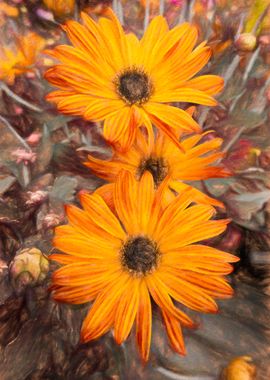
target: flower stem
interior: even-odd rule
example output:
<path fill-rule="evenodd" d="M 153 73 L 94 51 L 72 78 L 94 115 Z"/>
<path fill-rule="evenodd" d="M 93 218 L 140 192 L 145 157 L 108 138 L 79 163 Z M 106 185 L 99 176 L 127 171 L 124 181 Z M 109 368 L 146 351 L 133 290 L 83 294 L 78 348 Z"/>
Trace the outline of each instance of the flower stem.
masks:
<path fill-rule="evenodd" d="M 21 104 L 30 109 L 36 112 L 42 112 L 42 109 L 34 105 L 23 99 L 19 96 L 14 93 L 4 82 L 0 82 L 0 89 L 5 92 L 8 96 L 15 100 L 17 103 Z"/>

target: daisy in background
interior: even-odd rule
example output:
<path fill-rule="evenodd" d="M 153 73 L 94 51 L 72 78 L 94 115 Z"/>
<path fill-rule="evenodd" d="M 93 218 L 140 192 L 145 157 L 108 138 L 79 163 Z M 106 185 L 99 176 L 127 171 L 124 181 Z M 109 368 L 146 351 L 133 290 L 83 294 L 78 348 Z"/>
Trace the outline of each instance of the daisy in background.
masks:
<path fill-rule="evenodd" d="M 87 120 L 104 121 L 103 131 L 105 139 L 112 143 L 119 143 L 122 151 L 128 151 L 134 140 L 139 126 L 145 126 L 148 131 L 148 137 L 153 144 L 154 137 L 152 128 L 153 124 L 171 138 L 177 146 L 181 147 L 175 132 L 179 130 L 200 132 L 200 127 L 186 111 L 167 103 L 184 102 L 213 106 L 217 104 L 213 96 L 223 89 L 223 79 L 214 75 L 204 75 L 193 78 L 209 61 L 212 52 L 205 42 L 194 48 L 198 37 L 196 27 L 185 23 L 170 30 L 164 17 L 158 16 L 153 19 L 140 41 L 133 33 L 125 34 L 113 11 L 107 10 L 108 17 L 101 17 L 98 22 L 82 12 L 83 25 L 70 19 L 63 27 L 73 46 L 61 45 L 46 53 L 61 61 L 46 72 L 45 77 L 48 81 L 60 89 L 47 95 L 47 99 L 57 105 L 59 111 L 67 114 L 83 116 Z"/>
<path fill-rule="evenodd" d="M 207 133 L 194 135 L 187 137 L 181 141 L 183 151 L 178 148 L 167 136 L 162 133 L 158 133 L 153 146 L 149 146 L 149 144 L 143 133 L 139 130 L 133 145 L 128 152 L 123 153 L 115 150 L 111 160 L 102 160 L 89 155 L 88 160 L 85 164 L 88 167 L 99 177 L 104 179 L 110 183 L 99 188 L 95 191 L 106 199 L 107 203 L 113 207 L 113 184 L 122 168 L 130 171 L 138 181 L 147 170 L 152 174 L 156 189 L 164 180 L 167 185 L 167 190 L 163 199 L 166 202 L 185 190 L 189 189 L 195 202 L 223 207 L 223 203 L 206 195 L 197 189 L 183 182 L 186 181 L 198 181 L 213 178 L 219 178 L 231 176 L 231 171 L 214 163 L 225 155 L 219 149 L 223 142 L 222 138 L 216 138 L 200 143 L 200 141 Z"/>
<path fill-rule="evenodd" d="M 159 306 L 172 348 L 180 354 L 185 354 L 185 347 L 182 334 L 182 326 L 194 328 L 194 323 L 187 314 L 180 309 L 181 305 L 200 312 L 217 313 L 218 307 L 213 298 L 229 298 L 233 292 L 225 278 L 233 269 L 230 263 L 239 261 L 235 256 L 201 244 L 197 242 L 219 235 L 225 230 L 229 220 L 210 220 L 216 211 L 209 205 L 194 205 L 194 199 L 188 190 L 173 199 L 167 206 L 163 207 L 164 185 L 155 190 L 154 178 L 147 170 L 138 182 L 129 171 L 120 171 L 114 189 L 115 214 L 112 212 L 102 197 L 97 194 L 80 196 L 83 210 L 71 205 L 66 208 L 69 224 L 56 228 L 54 246 L 66 254 L 51 254 L 51 259 L 64 265 L 52 275 L 52 286 L 54 299 L 63 302 L 78 304 L 94 301 L 82 325 L 81 338 L 83 342 L 98 338 L 111 329 L 118 344 L 126 340 L 134 323 L 136 324 L 137 341 L 142 359 L 148 361 L 151 339 L 152 313 L 152 301 Z M 179 308 L 175 306 L 173 299 L 179 303 Z"/>
<path fill-rule="evenodd" d="M 15 36 L 15 44 L 11 46 L 3 44 L 0 47 L 0 79 L 10 85 L 13 85 L 16 76 L 22 75 L 27 72 L 31 72 L 33 70 L 33 66 L 36 61 L 38 55 L 45 46 L 45 41 L 42 37 L 38 35 L 33 32 L 29 32 L 28 34 L 21 36 Z"/>

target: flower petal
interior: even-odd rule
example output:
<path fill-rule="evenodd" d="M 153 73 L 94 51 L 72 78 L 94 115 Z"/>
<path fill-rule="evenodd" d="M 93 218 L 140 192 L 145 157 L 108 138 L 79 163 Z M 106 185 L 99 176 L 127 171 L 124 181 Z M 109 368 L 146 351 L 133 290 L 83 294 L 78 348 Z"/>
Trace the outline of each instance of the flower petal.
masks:
<path fill-rule="evenodd" d="M 129 334 L 133 324 L 138 310 L 139 298 L 139 291 L 140 281 L 137 279 L 130 279 L 126 287 L 126 289 L 119 300 L 118 304 L 116 308 L 115 320 L 114 329 L 114 336 L 117 343 L 120 344 L 127 338 Z M 133 289 L 131 294 L 130 289 Z"/>
<path fill-rule="evenodd" d="M 139 303 L 136 321 L 136 326 L 137 324 L 136 331 L 137 343 L 139 347 L 142 359 L 145 363 L 148 360 L 150 348 L 151 341 L 152 325 L 152 311 L 151 302 L 148 290 L 144 282 L 141 282 L 140 287 L 139 293 L 140 295 L 139 299 Z"/>
<path fill-rule="evenodd" d="M 83 207 L 87 212 L 92 221 L 102 229 L 111 235 L 121 240 L 125 238 L 125 234 L 120 224 L 118 219 L 116 217 L 111 211 L 102 197 L 95 193 L 90 195 L 90 194 L 83 193 L 80 197 L 81 203 Z"/>
<path fill-rule="evenodd" d="M 166 311 L 162 310 L 163 319 L 165 324 L 166 329 L 169 340 L 173 349 L 181 355 L 185 355 L 186 353 L 182 332 L 179 321 L 168 313 Z"/>
<path fill-rule="evenodd" d="M 155 124 L 155 120 L 157 119 L 166 124 L 170 126 L 176 132 L 180 130 L 191 132 L 193 131 L 198 132 L 200 131 L 200 127 L 192 118 L 188 113 L 181 109 L 168 105 L 155 103 L 150 103 L 144 105 L 144 109 L 149 113 L 149 116 Z"/>
<path fill-rule="evenodd" d="M 115 318 L 115 314 L 116 306 L 121 296 L 126 289 L 127 280 L 129 276 L 122 272 L 118 280 L 106 287 L 104 289 L 97 297 L 93 305 L 84 320 L 81 331 L 81 340 L 85 342 L 96 339 L 107 332 L 112 326 Z"/>

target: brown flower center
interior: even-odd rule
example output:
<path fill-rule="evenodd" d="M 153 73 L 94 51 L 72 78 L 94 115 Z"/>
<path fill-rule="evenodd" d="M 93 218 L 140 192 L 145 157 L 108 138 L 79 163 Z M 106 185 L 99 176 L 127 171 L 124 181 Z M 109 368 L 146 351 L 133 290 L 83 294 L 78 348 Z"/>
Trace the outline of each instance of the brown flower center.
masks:
<path fill-rule="evenodd" d="M 121 259 L 123 267 L 127 269 L 128 271 L 140 276 L 145 275 L 153 271 L 157 266 L 160 254 L 156 243 L 147 237 L 145 236 L 136 236 L 134 237 L 130 237 L 124 244 L 122 248 L 122 255 Z"/>
<path fill-rule="evenodd" d="M 149 77 L 142 69 L 136 68 L 129 68 L 118 75 L 115 81 L 116 89 L 120 97 L 124 99 L 126 103 L 130 105 L 135 104 L 141 104 L 147 102 L 153 92 L 153 88 L 152 83 Z"/>
<path fill-rule="evenodd" d="M 152 175 L 156 186 L 157 187 L 158 187 L 160 183 L 161 183 L 168 173 L 168 165 L 166 161 L 163 157 L 150 157 L 147 159 L 143 159 L 140 164 L 138 168 L 138 175 L 140 179 L 143 174 L 147 169 Z"/>

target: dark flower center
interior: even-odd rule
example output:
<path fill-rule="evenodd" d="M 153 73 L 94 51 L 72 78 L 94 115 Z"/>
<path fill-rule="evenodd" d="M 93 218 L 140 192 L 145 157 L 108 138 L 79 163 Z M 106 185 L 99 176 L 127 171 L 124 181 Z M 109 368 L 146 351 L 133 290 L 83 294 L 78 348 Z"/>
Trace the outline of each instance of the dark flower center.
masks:
<path fill-rule="evenodd" d="M 157 267 L 158 261 L 160 254 L 156 243 L 151 240 L 145 236 L 137 236 L 133 237 L 130 237 L 124 244 L 122 248 L 122 264 L 128 271 L 132 272 L 136 275 L 145 275 L 153 270 Z"/>
<path fill-rule="evenodd" d="M 120 96 L 130 105 L 135 104 L 142 104 L 148 100 L 152 93 L 153 87 L 150 79 L 146 73 L 142 70 L 137 68 L 132 68 L 126 70 L 118 76 L 115 82 L 117 91 Z"/>
<path fill-rule="evenodd" d="M 152 175 L 156 186 L 157 187 L 158 187 L 160 183 L 161 183 L 168 173 L 168 165 L 166 161 L 163 157 L 150 157 L 147 159 L 142 160 L 138 168 L 138 173 L 139 179 L 143 174 L 147 169 Z"/>

